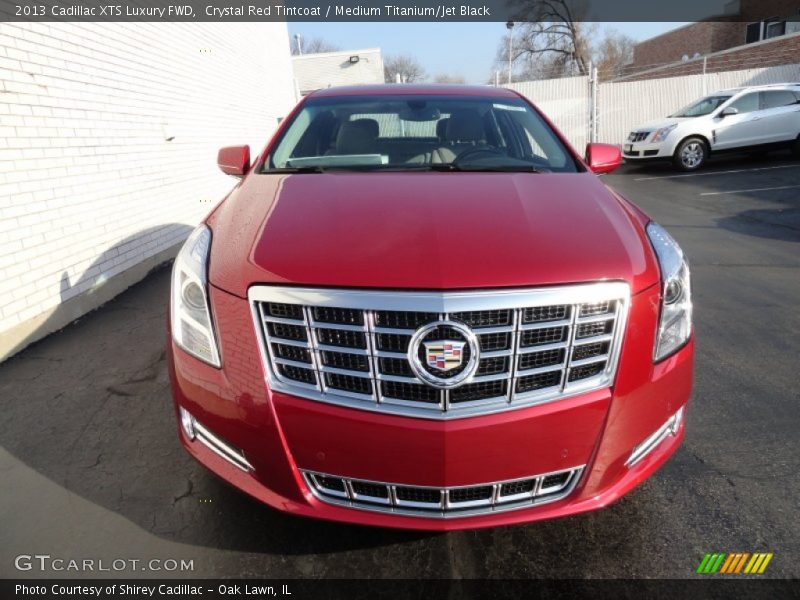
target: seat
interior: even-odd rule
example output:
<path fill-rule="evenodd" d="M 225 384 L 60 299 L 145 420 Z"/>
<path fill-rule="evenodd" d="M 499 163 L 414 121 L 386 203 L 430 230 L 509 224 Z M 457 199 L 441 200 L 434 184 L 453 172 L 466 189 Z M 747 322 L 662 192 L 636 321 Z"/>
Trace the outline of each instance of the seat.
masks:
<path fill-rule="evenodd" d="M 352 121 L 346 121 L 341 124 L 337 133 L 334 148 L 326 154 L 341 155 L 349 155 L 372 154 L 376 153 L 376 144 L 379 133 L 379 127 L 377 122 L 373 119 L 359 119 Z"/>
<path fill-rule="evenodd" d="M 443 139 L 440 146 L 429 153 L 417 156 L 407 162 L 425 164 L 452 163 L 455 158 L 466 149 L 487 144 L 483 120 L 476 109 L 462 109 L 453 112 L 448 119 L 443 119 L 437 123 L 437 137 L 442 135 Z M 440 129 L 440 125 L 443 129 L 443 135 Z"/>
<path fill-rule="evenodd" d="M 436 137 L 440 143 L 444 143 L 446 140 L 446 129 L 448 124 L 450 120 L 449 118 L 444 118 L 437 121 L 436 126 Z"/>

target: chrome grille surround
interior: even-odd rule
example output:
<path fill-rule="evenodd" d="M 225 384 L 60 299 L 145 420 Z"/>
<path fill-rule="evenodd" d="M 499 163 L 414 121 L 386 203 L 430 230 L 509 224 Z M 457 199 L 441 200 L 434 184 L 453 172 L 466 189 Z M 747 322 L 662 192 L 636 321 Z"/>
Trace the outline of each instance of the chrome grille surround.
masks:
<path fill-rule="evenodd" d="M 335 476 L 301 469 L 301 473 L 308 488 L 317 499 L 330 504 L 357 509 L 409 516 L 432 518 L 460 518 L 497 512 L 527 508 L 560 500 L 570 495 L 579 482 L 584 466 L 580 466 L 555 472 L 511 480 L 465 486 L 437 487 L 396 484 Z"/>
<path fill-rule="evenodd" d="M 630 288 L 625 282 L 599 282 L 556 287 L 452 292 L 373 291 L 257 285 L 250 288 L 248 294 L 270 389 L 318 401 L 359 409 L 431 419 L 460 418 L 511 410 L 561 399 L 613 385 L 630 301 Z M 475 374 L 452 389 L 436 389 L 405 369 L 409 359 L 408 343 L 416 331 L 433 321 L 458 320 L 459 315 L 477 325 L 470 328 L 480 340 L 480 365 Z M 322 306 L 344 323 L 316 320 Z M 495 321 L 504 322 L 504 311 L 509 315 L 508 324 L 496 326 Z M 482 363 L 507 356 L 501 364 Z M 280 348 L 294 347 L 301 351 L 288 353 Z"/>

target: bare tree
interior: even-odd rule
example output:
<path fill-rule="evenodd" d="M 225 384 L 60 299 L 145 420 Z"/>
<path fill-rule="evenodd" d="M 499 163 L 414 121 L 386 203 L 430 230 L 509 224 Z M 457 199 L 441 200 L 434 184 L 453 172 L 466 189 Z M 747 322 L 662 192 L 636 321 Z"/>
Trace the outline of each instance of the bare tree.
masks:
<path fill-rule="evenodd" d="M 293 37 L 290 40 L 290 50 L 292 55 L 309 54 L 339 51 L 341 47 L 321 37 L 317 37 L 306 40 L 301 37 L 300 42 L 302 49 L 298 48 L 297 38 Z"/>
<path fill-rule="evenodd" d="M 467 82 L 463 76 L 457 74 L 453 75 L 440 73 L 436 75 L 433 79 L 434 83 L 447 84 L 464 84 Z"/>
<path fill-rule="evenodd" d="M 397 55 L 393 56 L 387 56 L 384 60 L 384 74 L 386 83 L 394 83 L 399 80 L 403 83 L 410 83 L 424 81 L 427 76 L 425 70 L 417 59 L 410 55 Z"/>
<path fill-rule="evenodd" d="M 626 65 L 632 61 L 634 42 L 631 38 L 614 30 L 608 31 L 600 41 L 596 43 L 597 31 L 596 25 L 579 20 L 585 15 L 585 5 L 582 0 L 516 0 L 522 7 L 518 13 L 525 20 L 517 25 L 508 33 L 512 35 L 512 81 L 522 81 L 582 75 L 588 75 L 592 61 L 598 68 L 600 79 L 611 79 L 623 74 Z M 499 43 L 494 69 L 503 75 L 501 79 L 506 80 L 509 61 L 509 37 L 505 36 Z"/>
<path fill-rule="evenodd" d="M 532 2 L 517 1 L 522 5 L 517 13 L 522 20 L 508 34 L 513 36 L 511 60 L 515 71 L 512 75 L 513 80 L 587 74 L 592 57 L 591 42 L 595 30 L 594 26 L 579 20 L 585 13 L 585 7 L 580 0 L 539 0 Z M 507 72 L 509 57 L 509 40 L 507 35 L 499 45 L 495 68 L 502 72 Z"/>
<path fill-rule="evenodd" d="M 625 68 L 632 63 L 635 43 L 633 39 L 615 30 L 607 31 L 605 38 L 599 43 L 595 52 L 594 60 L 598 70 L 598 75 L 601 80 L 607 80 L 622 76 L 625 72 Z"/>

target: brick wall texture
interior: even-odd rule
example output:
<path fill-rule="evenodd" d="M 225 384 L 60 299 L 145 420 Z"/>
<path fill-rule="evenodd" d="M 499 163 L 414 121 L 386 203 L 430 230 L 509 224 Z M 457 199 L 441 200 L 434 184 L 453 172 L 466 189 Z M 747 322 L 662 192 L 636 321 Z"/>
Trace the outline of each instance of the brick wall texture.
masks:
<path fill-rule="evenodd" d="M 285 23 L 230 24 L 123 23 L 83 24 L 0 23 L 0 334 L 77 295 L 89 292 L 111 277 L 180 242 L 237 181 L 218 172 L 215 155 L 220 146 L 247 143 L 258 153 L 294 101 L 288 39 Z"/>
<path fill-rule="evenodd" d="M 720 20 L 693 23 L 644 41 L 635 46 L 633 68 L 641 69 L 681 60 L 684 55 L 691 58 L 696 54 L 704 55 L 721 51 L 745 44 L 747 24 L 774 18 L 796 20 L 800 20 L 800 9 L 797 0 L 741 0 L 739 15 L 728 17 L 729 21 Z"/>
<path fill-rule="evenodd" d="M 800 63 L 800 32 L 734 48 L 706 56 L 706 73 L 752 69 Z M 703 74 L 703 58 L 684 62 L 679 62 L 661 67 L 647 70 L 624 77 L 625 81 Z"/>

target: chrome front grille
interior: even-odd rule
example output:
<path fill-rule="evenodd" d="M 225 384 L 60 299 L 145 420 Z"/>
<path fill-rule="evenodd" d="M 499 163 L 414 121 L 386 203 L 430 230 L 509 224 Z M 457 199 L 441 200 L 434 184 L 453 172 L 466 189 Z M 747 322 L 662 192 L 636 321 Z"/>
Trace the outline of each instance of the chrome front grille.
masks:
<path fill-rule="evenodd" d="M 613 381 L 629 303 L 629 289 L 626 283 L 606 282 L 563 287 L 483 292 L 385 292 L 258 286 L 248 292 L 272 390 L 321 401 L 370 410 L 431 418 L 452 418 L 502 411 L 555 400 L 578 393 L 609 386 Z M 414 368 L 414 353 L 420 350 L 414 335 L 427 327 L 432 338 L 449 339 L 466 331 L 475 338 L 474 348 L 466 343 L 460 356 L 461 364 L 476 360 L 470 376 L 445 390 Z"/>
<path fill-rule="evenodd" d="M 645 132 L 631 132 L 627 140 L 634 143 L 645 141 L 650 134 L 649 130 Z"/>
<path fill-rule="evenodd" d="M 301 470 L 306 484 L 317 498 L 327 503 L 354 508 L 412 516 L 445 518 L 464 517 L 529 507 L 563 499 L 573 491 L 579 480 L 584 467 L 582 466 L 556 472 L 507 481 L 454 487 L 436 487 L 405 485 L 363 480 Z"/>

